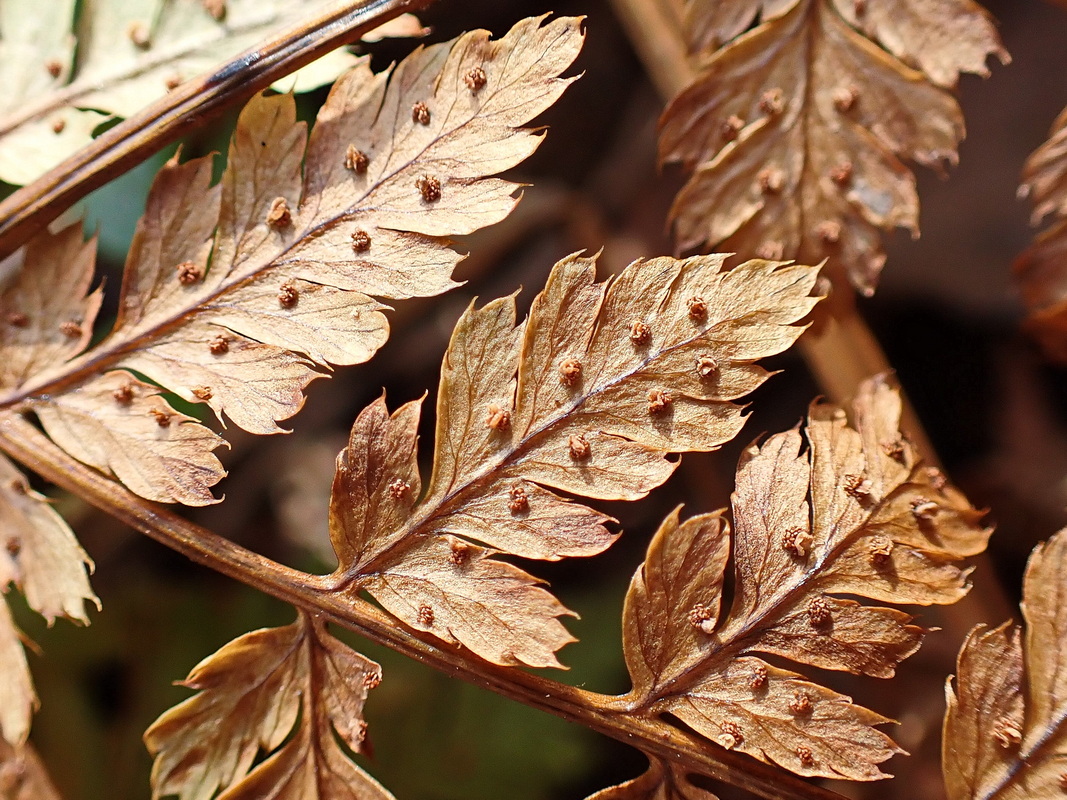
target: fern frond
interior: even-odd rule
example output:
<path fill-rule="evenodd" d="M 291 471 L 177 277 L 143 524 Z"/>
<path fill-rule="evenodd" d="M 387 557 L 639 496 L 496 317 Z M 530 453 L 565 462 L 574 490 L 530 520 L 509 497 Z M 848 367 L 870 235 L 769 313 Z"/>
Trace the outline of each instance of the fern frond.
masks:
<path fill-rule="evenodd" d="M 1024 576 L 1022 608 L 1025 629 L 1007 622 L 993 629 L 981 625 L 972 630 L 959 653 L 955 690 L 950 679 L 946 685 L 947 704 L 942 741 L 942 764 L 948 800 L 1051 798 L 1061 796 L 1067 783 L 1067 732 L 1063 729 L 1067 711 L 1067 686 L 1064 667 L 1067 656 L 1067 607 L 1062 599 L 1067 580 L 1067 531 L 1061 531 L 1033 551 Z"/>
<path fill-rule="evenodd" d="M 806 428 L 777 434 L 747 451 L 741 461 L 732 502 L 733 537 L 723 511 L 682 520 L 676 510 L 654 536 L 646 560 L 632 580 L 624 610 L 624 649 L 633 684 L 630 714 L 659 719 L 669 714 L 714 743 L 804 775 L 864 780 L 886 777 L 877 765 L 900 750 L 875 727 L 888 719 L 852 703 L 851 699 L 764 660 L 766 654 L 821 668 L 889 679 L 897 664 L 917 649 L 924 634 L 908 614 L 886 607 L 865 605 L 839 595 L 855 595 L 883 602 L 928 604 L 956 602 L 967 590 L 967 573 L 956 562 L 983 549 L 990 531 L 979 524 L 980 515 L 932 469 L 923 467 L 899 432 L 900 398 L 882 379 L 866 383 L 854 404 L 856 428 L 848 426 L 843 410 L 827 404 L 813 405 Z M 731 553 L 735 575 L 732 603 L 724 605 L 723 588 Z"/>
<path fill-rule="evenodd" d="M 335 579 L 338 591 L 367 591 L 404 623 L 502 665 L 559 666 L 555 652 L 572 639 L 557 617 L 571 613 L 524 570 L 492 557 L 500 552 L 545 560 L 598 553 L 613 543 L 606 516 L 560 497 L 553 489 L 599 499 L 638 499 L 666 480 L 678 464 L 665 458 L 669 453 L 713 450 L 736 435 L 744 421 L 735 401 L 760 386 L 769 374 L 753 362 L 788 348 L 805 328 L 795 324 L 811 311 L 817 268 L 754 260 L 723 272 L 723 256 L 637 261 L 611 282 L 594 283 L 594 259 L 571 256 L 556 264 L 526 323 L 516 325 L 514 296 L 469 308 L 458 323 L 442 367 L 433 473 L 423 494 L 414 453 L 420 403 L 408 403 L 390 416 L 382 399 L 361 412 L 339 461 L 331 513 L 331 534 L 340 563 Z"/>
<path fill-rule="evenodd" d="M 690 0 L 685 9 L 700 75 L 670 105 L 661 119 L 660 157 L 665 162 L 680 162 L 693 174 L 672 207 L 671 217 L 679 247 L 686 250 L 702 245 L 770 258 L 794 258 L 810 264 L 828 258 L 831 277 L 848 280 L 864 294 L 872 293 L 885 259 L 880 231 L 903 227 L 918 235 L 918 204 L 914 177 L 903 160 L 933 166 L 957 160 L 956 148 L 964 133 L 962 113 L 951 91 L 961 70 L 986 74 L 985 59 L 990 53 L 1009 61 L 984 10 L 968 0 L 954 0 L 936 5 L 878 0 L 746 0 L 740 3 L 712 3 Z M 759 14 L 762 24 L 740 36 Z"/>
<path fill-rule="evenodd" d="M 460 258 L 443 237 L 471 232 L 506 217 L 515 203 L 515 184 L 487 176 L 520 163 L 535 150 L 542 136 L 519 127 L 553 103 L 570 82 L 557 76 L 575 59 L 582 42 L 578 19 L 526 20 L 495 43 L 484 31 L 467 34 L 452 43 L 421 48 L 390 72 L 373 75 L 365 59 L 334 86 L 308 142 L 291 96 L 260 97 L 248 105 L 239 119 L 222 182 L 211 186 L 211 158 L 166 164 L 154 183 L 127 260 L 117 321 L 107 339 L 85 351 L 100 296 L 86 293 L 92 272 L 92 249 L 73 228 L 42 236 L 25 254 L 34 267 L 21 270 L 0 301 L 5 353 L 13 353 L 0 405 L 36 414 L 49 435 L 76 458 L 118 479 L 146 499 L 197 505 L 213 502 L 210 487 L 225 474 L 212 452 L 223 441 L 204 426 L 170 407 L 161 390 L 204 405 L 248 431 L 271 434 L 301 407 L 305 386 L 332 365 L 367 361 L 388 337 L 384 306 L 374 299 L 433 295 L 452 288 L 451 271 Z"/>

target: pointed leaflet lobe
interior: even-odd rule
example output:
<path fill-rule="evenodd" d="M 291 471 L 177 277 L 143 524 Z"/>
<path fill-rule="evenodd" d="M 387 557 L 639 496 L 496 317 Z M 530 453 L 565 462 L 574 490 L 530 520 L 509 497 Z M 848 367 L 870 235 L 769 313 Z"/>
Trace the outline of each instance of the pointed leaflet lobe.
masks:
<path fill-rule="evenodd" d="M 60 616 L 81 624 L 89 624 L 84 602 L 92 602 L 99 608 L 100 603 L 90 587 L 87 574 L 93 564 L 77 542 L 70 528 L 45 497 L 31 490 L 25 478 L 5 456 L 0 455 L 0 517 L 4 522 L 0 535 L 0 593 L 6 594 L 13 586 L 21 589 L 30 607 L 42 615 L 51 624 Z M 29 731 L 32 713 L 37 704 L 20 634 L 5 602 L 0 599 L 0 738 L 17 747 L 23 744 Z"/>
<path fill-rule="evenodd" d="M 380 683 L 380 667 L 329 635 L 323 623 L 300 611 L 296 622 L 288 626 L 251 632 L 234 640 L 197 666 L 183 684 L 200 692 L 164 714 L 146 731 L 145 742 L 155 758 L 152 775 L 153 798 L 174 794 L 183 800 L 209 800 L 219 788 L 224 798 L 300 798 L 304 800 L 354 798 L 389 800 L 392 796 L 352 762 L 341 746 L 359 753 L 365 732 L 362 716 L 368 690 Z M 253 762 L 261 751 L 271 756 L 253 768 Z"/>
<path fill-rule="evenodd" d="M 608 517 L 557 495 L 553 490 L 602 499 L 638 499 L 667 479 L 675 467 L 668 453 L 714 449 L 734 436 L 743 422 L 742 409 L 732 401 L 757 388 L 769 374 L 752 362 L 786 349 L 804 329 L 797 325 L 819 299 L 810 295 L 818 270 L 754 260 L 724 272 L 722 256 L 637 261 L 611 282 L 595 283 L 595 260 L 572 255 L 556 264 L 526 323 L 516 325 L 515 298 L 507 297 L 467 311 L 458 322 L 442 367 L 433 472 L 422 499 L 415 448 L 418 405 L 408 404 L 390 416 L 381 399 L 363 411 L 355 423 L 349 445 L 339 458 L 331 514 L 331 535 L 340 560 L 337 583 L 349 591 L 366 590 L 407 625 L 465 647 L 495 663 L 558 666 L 555 652 L 572 639 L 557 618 L 569 612 L 529 574 L 492 556 L 499 552 L 540 559 L 598 554 L 613 542 Z"/>
<path fill-rule="evenodd" d="M 943 736 L 942 764 L 949 800 L 994 797 L 1015 800 L 1058 797 L 1063 794 L 1067 740 L 1064 721 L 1067 716 L 1067 597 L 1067 531 L 1061 530 L 1031 554 L 1024 579 L 1022 608 L 1026 633 L 1008 622 L 992 630 L 980 625 L 971 631 L 959 655 L 955 692 L 950 681 L 946 686 L 947 704 Z"/>
<path fill-rule="evenodd" d="M 210 487 L 225 474 L 212 452 L 223 440 L 168 406 L 152 382 L 192 403 L 204 403 L 248 432 L 272 433 L 303 404 L 303 389 L 329 365 L 366 362 L 388 337 L 384 307 L 369 295 L 392 298 L 432 295 L 452 288 L 451 271 L 460 258 L 442 237 L 469 232 L 504 218 L 513 208 L 515 184 L 486 176 L 519 163 L 537 148 L 542 136 L 519 127 L 553 103 L 571 81 L 557 77 L 575 58 L 583 41 L 578 19 L 525 20 L 495 43 L 484 30 L 463 35 L 453 43 L 420 48 L 390 73 L 372 74 L 365 59 L 335 85 L 307 142 L 291 95 L 255 98 L 240 115 L 221 184 L 211 186 L 211 159 L 166 164 L 155 182 L 128 256 L 117 321 L 108 339 L 79 356 L 90 334 L 99 296 L 84 297 L 92 274 L 92 251 L 71 228 L 54 236 L 46 234 L 26 253 L 39 267 L 22 271 L 2 299 L 5 343 L 15 348 L 1 401 L 35 410 L 49 435 L 75 457 L 122 480 L 132 490 L 149 499 L 199 504 L 212 502 Z M 39 290 L 51 272 L 74 276 L 48 293 Z"/>
<path fill-rule="evenodd" d="M 677 197 L 670 214 L 681 249 L 705 245 L 771 258 L 795 258 L 812 263 L 828 257 L 835 279 L 847 279 L 863 293 L 872 293 L 884 260 L 880 230 L 905 227 L 918 235 L 918 208 L 915 181 L 901 159 L 929 165 L 956 160 L 956 147 L 963 134 L 963 118 L 954 97 L 939 85 L 952 85 L 959 69 L 985 72 L 984 56 L 993 51 L 1006 60 L 985 14 L 966 0 L 931 4 L 921 0 L 863 3 L 871 9 L 856 24 L 906 61 L 913 60 L 926 74 L 908 68 L 848 25 L 856 19 L 851 0 L 801 0 L 791 3 L 691 4 L 688 10 L 695 40 L 709 44 L 698 56 L 702 72 L 672 103 L 661 120 L 660 159 L 681 162 L 694 173 Z M 939 29 L 930 16 L 954 23 L 943 35 L 970 45 L 959 50 L 912 48 L 912 33 Z M 741 32 L 762 5 L 764 24 L 713 52 L 713 42 Z M 703 5 L 724 8 L 720 11 L 699 11 Z"/>
<path fill-rule="evenodd" d="M 634 688 L 635 714 L 671 714 L 709 739 L 802 774 L 863 780 L 885 777 L 877 765 L 898 751 L 886 736 L 872 727 L 888 720 L 797 674 L 771 666 L 757 654 L 781 656 L 802 664 L 888 678 L 897 664 L 917 649 L 923 633 L 904 613 L 836 597 L 845 593 L 895 603 L 952 603 L 966 591 L 966 573 L 955 562 L 982 549 L 990 532 L 978 526 L 979 515 L 933 471 L 922 467 L 899 431 L 900 398 L 882 379 L 865 382 L 854 404 L 857 428 L 848 427 L 842 410 L 828 405 L 813 405 L 806 429 L 807 452 L 797 429 L 772 436 L 761 447 L 751 446 L 741 460 L 733 502 L 734 598 L 729 610 L 720 607 L 731 542 L 729 526 L 719 514 L 704 514 L 681 522 L 676 511 L 654 536 L 645 562 L 633 578 L 624 609 L 624 649 Z"/>

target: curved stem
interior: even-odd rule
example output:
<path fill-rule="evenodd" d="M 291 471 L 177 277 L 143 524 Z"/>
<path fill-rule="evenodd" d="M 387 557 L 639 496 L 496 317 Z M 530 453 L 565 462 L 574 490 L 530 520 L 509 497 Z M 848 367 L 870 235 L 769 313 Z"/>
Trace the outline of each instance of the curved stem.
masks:
<path fill-rule="evenodd" d="M 736 786 L 770 800 L 844 800 L 843 796 L 743 755 L 722 749 L 679 727 L 665 723 L 656 716 L 631 714 L 629 698 L 609 696 L 562 684 L 542 676 L 487 663 L 465 651 L 403 627 L 379 609 L 358 596 L 331 588 L 327 577 L 310 575 L 274 562 L 178 516 L 165 507 L 137 497 L 122 486 L 70 457 L 21 415 L 10 413 L 0 416 L 0 447 L 22 464 L 57 485 L 76 494 L 122 522 L 196 561 L 276 598 L 312 612 L 449 675 L 584 726 L 699 773 Z"/>
<path fill-rule="evenodd" d="M 212 74 L 187 82 L 137 114 L 116 125 L 37 180 L 11 194 L 0 205 L 0 258 L 9 255 L 76 201 L 175 140 L 290 73 L 402 13 L 426 7 L 433 0 L 360 0 L 348 3 L 282 33 L 273 40 L 237 56 Z"/>

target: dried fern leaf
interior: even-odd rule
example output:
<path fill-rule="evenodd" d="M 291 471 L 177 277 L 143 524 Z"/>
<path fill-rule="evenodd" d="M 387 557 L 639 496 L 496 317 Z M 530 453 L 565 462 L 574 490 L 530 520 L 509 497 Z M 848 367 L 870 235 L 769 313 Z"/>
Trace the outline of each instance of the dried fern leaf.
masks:
<path fill-rule="evenodd" d="M 557 76 L 575 59 L 582 43 L 579 19 L 563 18 L 542 24 L 544 18 L 523 20 L 498 42 L 479 30 L 450 43 L 419 49 L 390 72 L 373 75 L 365 59 L 336 83 L 308 140 L 290 95 L 256 98 L 239 117 L 222 183 L 211 186 L 211 158 L 168 163 L 156 178 L 128 256 L 116 323 L 106 340 L 85 351 L 99 303 L 98 293 L 87 295 L 94 251 L 75 228 L 43 236 L 26 250 L 24 266 L 0 300 L 0 334 L 6 361 L 0 403 L 36 413 L 49 436 L 76 458 L 119 479 L 146 499 L 199 505 L 214 501 L 210 488 L 225 474 L 213 452 L 223 441 L 196 421 L 175 411 L 159 393 L 165 389 L 192 403 L 203 403 L 245 430 L 260 434 L 280 432 L 277 422 L 299 411 L 305 386 L 331 366 L 366 362 L 389 336 L 383 305 L 370 297 L 403 298 L 438 294 L 452 288 L 451 271 L 461 258 L 443 237 L 471 232 L 506 217 L 515 204 L 515 183 L 484 177 L 516 165 L 536 150 L 542 135 L 519 127 L 553 103 L 570 82 Z"/>
<path fill-rule="evenodd" d="M 296 4 L 279 0 L 179 0 L 91 0 L 79 3 L 69 0 L 50 1 L 47 13 L 33 0 L 5 0 L 0 7 L 0 70 L 6 89 L 0 101 L 0 180 L 18 185 L 31 181 L 89 142 L 95 129 L 112 119 L 132 115 L 182 81 L 215 67 L 218 63 L 251 48 L 279 28 L 287 27 L 333 4 L 324 0 L 309 0 Z M 301 71 L 296 78 L 280 82 L 286 90 L 306 91 L 330 82 L 357 62 L 354 55 L 338 49 Z M 416 35 L 423 30 L 410 16 L 373 35 Z"/>
<path fill-rule="evenodd" d="M 865 780 L 885 777 L 877 765 L 900 750 L 874 726 L 889 721 L 839 694 L 766 662 L 760 655 L 778 656 L 806 665 L 885 678 L 891 677 L 897 664 L 917 649 L 924 633 L 906 613 L 839 597 L 845 594 L 896 603 L 954 603 L 968 590 L 967 575 L 955 562 L 983 550 L 990 531 L 979 526 L 980 515 L 932 469 L 924 468 L 899 430 L 900 397 L 882 378 L 864 383 L 854 403 L 856 428 L 848 426 L 843 409 L 827 404 L 813 405 L 803 435 L 796 429 L 771 436 L 759 447 L 752 445 L 741 459 L 732 504 L 735 535 L 721 512 L 680 520 L 677 510 L 663 524 L 650 545 L 646 561 L 633 577 L 624 608 L 624 649 L 633 684 L 633 713 L 656 716 L 669 713 L 712 741 L 803 775 Z M 732 550 L 735 578 L 732 605 L 725 609 L 722 594 Z"/>
<path fill-rule="evenodd" d="M 28 744 L 15 748 L 0 738 L 0 791 L 5 800 L 60 800 L 60 795 L 49 777 L 45 768 L 33 747 Z"/>
<path fill-rule="evenodd" d="M 555 266 L 527 321 L 517 326 L 514 296 L 468 308 L 456 326 L 442 369 L 433 472 L 424 494 L 416 462 L 416 433 L 421 402 L 408 403 L 390 415 L 382 398 L 362 412 L 339 459 L 331 511 L 331 537 L 340 562 L 336 580 L 347 592 L 365 590 L 408 626 L 463 646 L 489 661 L 505 665 L 560 666 L 555 653 L 572 639 L 557 618 L 570 613 L 528 573 L 492 556 L 501 552 L 540 560 L 592 555 L 606 549 L 616 537 L 604 526 L 609 517 L 558 496 L 552 489 L 599 499 L 638 499 L 667 479 L 678 463 L 665 457 L 673 452 L 713 450 L 735 436 L 743 423 L 742 409 L 733 402 L 761 385 L 769 374 L 753 362 L 788 348 L 804 329 L 797 325 L 819 299 L 810 295 L 818 269 L 753 260 L 723 272 L 723 256 L 637 261 L 611 282 L 594 283 L 595 260 L 572 255 Z"/>
<path fill-rule="evenodd" d="M 1062 598 L 1067 581 L 1067 531 L 1061 530 L 1032 553 L 1024 576 L 1022 609 L 1025 631 L 1009 622 L 993 629 L 978 625 L 968 636 L 959 654 L 955 690 L 950 679 L 946 685 L 947 707 L 943 735 L 942 763 L 948 799 L 997 798 L 1016 800 L 1062 797 L 1067 782 L 1067 735 L 1063 729 L 1067 711 L 1067 686 L 1063 666 L 1067 657 L 1067 609 Z"/>
<path fill-rule="evenodd" d="M 771 258 L 794 258 L 811 264 L 827 258 L 834 280 L 848 280 L 864 294 L 872 293 L 885 258 L 880 232 L 902 226 L 918 236 L 918 203 L 914 177 L 902 161 L 937 167 L 941 162 L 955 163 L 965 125 L 957 101 L 949 91 L 961 70 L 986 74 L 985 59 L 991 53 L 1008 62 L 988 16 L 970 0 L 934 3 L 917 0 L 748 0 L 738 3 L 701 3 L 687 3 L 690 40 L 704 47 L 693 56 L 701 73 L 668 107 L 661 121 L 660 158 L 665 162 L 680 162 L 693 174 L 676 199 L 670 214 L 679 247 L 687 250 L 703 245 Z M 760 12 L 762 24 L 738 38 Z M 716 52 L 716 42 L 732 40 Z"/>
<path fill-rule="evenodd" d="M 716 796 L 707 791 L 692 784 L 675 765 L 651 756 L 648 770 L 636 779 L 605 789 L 590 796 L 586 800 L 717 800 Z"/>
<path fill-rule="evenodd" d="M 392 796 L 353 762 L 343 748 L 359 753 L 366 729 L 362 714 L 368 691 L 381 681 L 381 667 L 329 635 L 322 621 L 299 611 L 297 621 L 285 627 L 259 630 L 239 637 L 197 665 L 182 684 L 199 693 L 163 714 L 145 733 L 145 743 L 155 759 L 152 774 L 153 798 L 176 794 L 181 800 L 209 800 L 220 788 L 225 799 L 241 798 L 389 800 Z M 269 756 L 260 763 L 254 763 L 260 754 Z"/>
<path fill-rule="evenodd" d="M 43 496 L 31 490 L 24 476 L 5 456 L 0 455 L 0 518 L 4 523 L 0 535 L 0 593 L 6 593 L 14 586 L 22 591 L 30 607 L 42 615 L 51 625 L 58 616 L 83 624 L 90 623 L 85 608 L 86 601 L 101 606 L 89 584 L 87 573 L 93 564 L 78 544 L 71 529 Z M 0 749 L 4 740 L 17 748 L 25 742 L 37 701 L 23 648 L 22 639 L 6 603 L 0 600 Z"/>
<path fill-rule="evenodd" d="M 1054 220 L 1051 226 L 1036 236 L 1034 243 L 1017 259 L 1014 269 L 1029 314 L 1025 324 L 1051 357 L 1059 361 L 1067 361 L 1067 109 L 1063 110 L 1054 123 L 1048 139 L 1030 156 L 1025 165 L 1020 195 L 1030 197 L 1034 205 L 1031 223 L 1038 226 L 1050 214 Z"/>

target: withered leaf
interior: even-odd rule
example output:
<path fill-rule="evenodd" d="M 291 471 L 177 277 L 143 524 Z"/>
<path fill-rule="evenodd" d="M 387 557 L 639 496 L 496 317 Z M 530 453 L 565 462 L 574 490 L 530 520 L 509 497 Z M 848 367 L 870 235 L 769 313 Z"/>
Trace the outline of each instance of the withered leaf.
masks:
<path fill-rule="evenodd" d="M 1037 225 L 1050 214 L 1054 221 L 1050 226 L 1035 237 L 1035 241 L 1017 260 L 1014 268 L 1029 315 L 1025 325 L 1039 340 L 1047 353 L 1058 361 L 1067 361 L 1067 109 L 1063 110 L 1054 123 L 1049 138 L 1027 159 L 1019 194 L 1031 197 L 1034 207 L 1031 223 Z"/>
<path fill-rule="evenodd" d="M 58 616 L 88 625 L 85 602 L 101 605 L 89 585 L 87 570 L 92 568 L 92 562 L 78 544 L 68 525 L 43 496 L 32 490 L 25 478 L 6 456 L 0 455 L 0 519 L 4 520 L 0 534 L 0 593 L 5 594 L 13 587 L 20 589 L 30 607 L 42 615 L 51 625 Z M 20 634 L 5 602 L 0 599 L 0 738 L 18 748 L 24 743 L 29 731 L 32 714 L 37 704 Z"/>
<path fill-rule="evenodd" d="M 366 362 L 389 336 L 383 305 L 370 296 L 400 299 L 438 294 L 456 286 L 449 276 L 461 257 L 443 237 L 471 232 L 506 217 L 516 202 L 516 184 L 487 176 L 516 165 L 537 149 L 543 135 L 520 127 L 553 103 L 571 81 L 557 76 L 577 57 L 582 41 L 579 19 L 525 19 L 497 42 L 480 30 L 448 43 L 419 49 L 391 71 L 375 75 L 364 58 L 333 87 L 309 139 L 290 95 L 255 98 L 240 115 L 222 181 L 211 186 L 212 159 L 167 163 L 156 179 L 128 255 L 117 319 L 107 339 L 87 350 L 100 293 L 86 295 L 93 273 L 93 246 L 83 242 L 77 227 L 40 237 L 25 253 L 25 267 L 0 299 L 0 326 L 5 356 L 0 404 L 36 413 L 48 434 L 73 456 L 117 478 L 146 499 L 200 505 L 214 501 L 210 488 L 225 475 L 213 452 L 223 441 L 198 422 L 173 410 L 160 391 L 205 405 L 247 431 L 263 434 L 281 431 L 277 423 L 299 411 L 306 385 L 332 366 Z M 485 81 L 473 88 L 469 75 L 477 69 Z"/>
<path fill-rule="evenodd" d="M 60 800 L 61 796 L 52 782 L 34 748 L 29 743 L 15 748 L 0 737 L 0 792 L 5 800 Z"/>
<path fill-rule="evenodd" d="M 49 1 L 47 14 L 34 0 L 6 0 L 0 8 L 0 71 L 6 88 L 0 102 L 0 179 L 8 183 L 25 184 L 90 142 L 96 129 L 107 121 L 132 115 L 184 80 L 190 79 L 268 38 L 272 32 L 313 16 L 332 4 L 326 0 L 304 0 L 296 5 L 282 0 L 221 0 L 217 2 L 149 0 L 95 0 L 79 3 L 69 0 Z M 356 62 L 356 56 L 338 49 L 278 84 L 283 91 L 307 91 L 330 82 Z M 366 38 L 419 35 L 423 28 L 409 14 Z"/>
<path fill-rule="evenodd" d="M 700 70 L 694 81 L 670 104 L 661 121 L 660 158 L 666 162 L 679 161 L 694 174 L 676 198 L 670 215 L 681 250 L 703 245 L 771 258 L 794 258 L 811 264 L 827 257 L 831 276 L 870 295 L 885 261 L 880 232 L 903 226 L 918 235 L 918 204 L 914 177 L 903 160 L 933 166 L 957 160 L 956 148 L 965 131 L 956 99 L 944 87 L 953 85 L 960 70 L 986 73 L 985 59 L 991 53 L 1008 60 L 985 13 L 969 0 L 933 3 L 920 0 L 902 2 L 864 1 L 861 15 L 852 0 L 749 0 L 741 3 L 688 3 L 690 38 L 705 47 L 693 56 Z M 716 51 L 715 44 L 740 33 L 762 12 L 762 24 Z"/>
<path fill-rule="evenodd" d="M 979 526 L 980 515 L 935 471 L 923 467 L 899 431 L 900 399 L 897 391 L 880 378 L 864 382 L 854 403 L 856 428 L 848 426 L 843 409 L 827 404 L 813 404 L 803 436 L 796 429 L 772 436 L 743 455 L 732 500 L 733 537 L 723 511 L 682 520 L 676 510 L 653 537 L 646 560 L 632 580 L 624 608 L 624 649 L 632 680 L 634 713 L 657 716 L 667 712 L 710 740 L 803 775 L 868 780 L 885 777 L 877 765 L 899 751 L 888 737 L 873 727 L 889 720 L 853 703 L 851 699 L 765 661 L 763 655 L 781 656 L 800 664 L 889 678 L 899 662 L 917 650 L 924 632 L 901 611 L 840 598 L 845 593 L 884 602 L 926 604 L 955 602 L 967 591 L 967 573 L 956 562 L 983 549 L 990 531 Z M 722 589 L 732 548 L 734 570 L 733 603 L 723 608 Z"/>
<path fill-rule="evenodd" d="M 699 0 L 686 0 L 683 5 L 682 22 L 690 50 L 696 52 L 704 50 L 713 51 L 747 30 L 758 17 L 765 21 L 782 15 L 795 6 L 798 0 L 736 0 L 730 3 L 710 3 Z"/>
<path fill-rule="evenodd" d="M 1061 530 L 1032 553 L 1024 576 L 1022 609 L 1025 631 L 1009 622 L 993 629 L 980 624 L 968 636 L 959 654 L 955 691 L 950 678 L 946 686 L 947 704 L 943 735 L 942 763 L 948 800 L 995 797 L 1014 800 L 1062 797 L 1067 780 L 1067 734 L 1062 723 L 1067 710 L 1067 679 L 1063 668 L 1067 655 L 1067 606 L 1062 599 L 1067 582 L 1067 531 Z"/>
<path fill-rule="evenodd" d="M 22 745 L 29 732 L 32 715 L 38 703 L 20 635 L 6 602 L 0 602 L 0 676 L 4 676 L 0 683 L 0 748 L 7 744 Z"/>
<path fill-rule="evenodd" d="M 572 639 L 557 617 L 570 613 L 527 572 L 493 557 L 500 552 L 538 559 L 594 555 L 613 543 L 608 517 L 556 494 L 554 489 L 598 499 L 638 499 L 667 479 L 678 463 L 665 458 L 669 453 L 713 450 L 736 435 L 743 423 L 742 410 L 734 401 L 760 386 L 769 374 L 753 362 L 788 348 L 804 329 L 797 324 L 819 299 L 810 295 L 818 269 L 754 260 L 724 272 L 722 256 L 636 261 L 611 282 L 595 283 L 595 260 L 574 255 L 557 263 L 525 322 L 517 325 L 514 296 L 468 308 L 456 326 L 442 369 L 433 472 L 424 492 L 415 459 L 419 403 L 409 403 L 390 415 L 382 398 L 360 413 L 338 462 L 331 511 L 331 537 L 340 562 L 335 581 L 348 592 L 367 591 L 408 626 L 464 646 L 485 659 L 506 665 L 559 666 L 555 652 Z"/>
<path fill-rule="evenodd" d="M 590 796 L 586 800 L 718 800 L 713 794 L 692 784 L 677 767 L 658 758 L 649 756 L 649 769 L 639 777 L 625 783 L 605 789 Z"/>
<path fill-rule="evenodd" d="M 369 690 L 380 682 L 381 667 L 329 635 L 322 621 L 299 611 L 297 622 L 285 627 L 259 630 L 239 637 L 195 667 L 183 684 L 200 692 L 162 715 L 145 733 L 145 742 L 155 759 L 152 772 L 153 798 L 176 794 L 182 800 L 207 800 L 222 788 L 221 798 L 274 798 L 292 800 L 336 800 L 343 797 L 364 800 L 389 800 L 392 796 L 352 761 L 343 748 L 359 753 L 365 732 L 362 710 Z M 259 754 L 270 756 L 252 768 Z"/>

